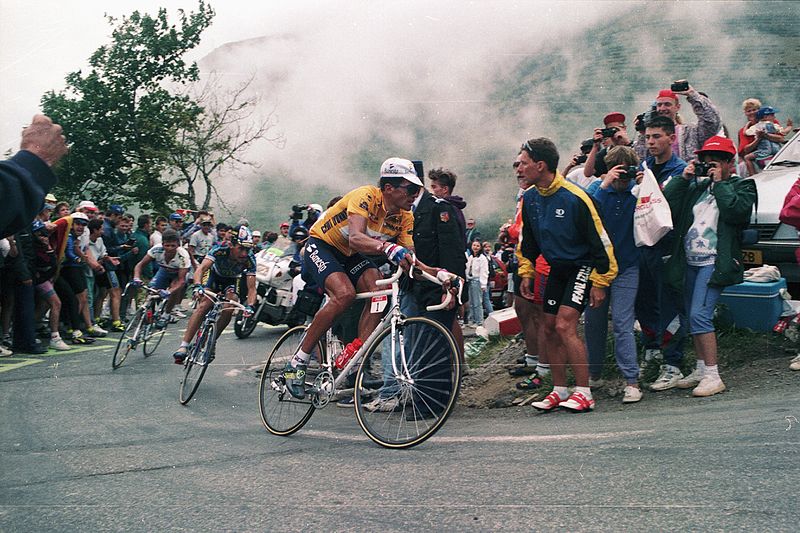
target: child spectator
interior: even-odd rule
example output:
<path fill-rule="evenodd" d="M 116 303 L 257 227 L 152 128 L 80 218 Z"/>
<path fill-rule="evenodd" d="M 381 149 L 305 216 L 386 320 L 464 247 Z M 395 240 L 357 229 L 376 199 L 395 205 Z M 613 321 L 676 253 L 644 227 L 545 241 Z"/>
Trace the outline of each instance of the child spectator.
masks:
<path fill-rule="evenodd" d="M 757 111 L 756 115 L 757 123 L 749 127 L 744 133 L 748 136 L 755 137 L 758 142 L 754 150 L 744 156 L 746 166 L 749 175 L 751 176 L 761 171 L 771 159 L 780 149 L 784 139 L 784 131 L 776 121 L 775 115 L 779 110 L 769 106 L 763 106 Z"/>
<path fill-rule="evenodd" d="M 610 169 L 592 195 L 597 204 L 599 214 L 611 239 L 620 274 L 610 282 L 608 297 L 597 307 L 587 307 L 585 311 L 585 337 L 589 361 L 590 387 L 597 387 L 602 384 L 601 375 L 605 358 L 609 305 L 611 310 L 617 364 L 626 381 L 622 403 L 632 403 L 641 400 L 642 394 L 638 384 L 639 369 L 637 361 L 636 341 L 633 334 L 634 308 L 639 283 L 639 250 L 636 246 L 633 235 L 633 220 L 637 199 L 631 192 L 634 185 L 635 174 L 627 171 L 629 167 L 638 165 L 639 161 L 633 149 L 625 146 L 613 146 L 605 158 L 606 165 Z"/>

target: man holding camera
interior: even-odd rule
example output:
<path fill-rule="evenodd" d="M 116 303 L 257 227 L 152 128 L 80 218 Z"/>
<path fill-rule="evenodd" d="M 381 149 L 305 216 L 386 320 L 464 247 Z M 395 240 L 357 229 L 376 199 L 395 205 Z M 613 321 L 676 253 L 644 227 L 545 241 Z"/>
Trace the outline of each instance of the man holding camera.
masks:
<path fill-rule="evenodd" d="M 613 112 L 606 115 L 603 120 L 605 128 L 596 128 L 594 131 L 592 148 L 589 152 L 587 158 L 583 171 L 586 178 L 594 176 L 601 178 L 609 171 L 605 163 L 605 158 L 611 146 L 630 146 L 631 142 L 627 134 L 627 130 L 625 124 L 625 115 L 618 112 Z"/>
<path fill-rule="evenodd" d="M 717 134 L 721 127 L 721 120 L 718 111 L 709 98 L 698 92 L 685 79 L 673 83 L 670 89 L 661 90 L 658 94 L 655 105 L 657 115 L 670 118 L 675 125 L 676 138 L 672 145 L 673 151 L 679 158 L 687 160 L 693 157 L 696 151 L 700 149 L 706 140 Z M 679 113 L 681 107 L 679 96 L 685 96 L 692 108 L 698 120 L 696 124 L 685 124 Z M 645 158 L 647 151 L 647 146 L 644 131 L 639 127 L 637 121 L 637 128 L 640 132 L 634 144 L 634 148 L 641 160 Z"/>

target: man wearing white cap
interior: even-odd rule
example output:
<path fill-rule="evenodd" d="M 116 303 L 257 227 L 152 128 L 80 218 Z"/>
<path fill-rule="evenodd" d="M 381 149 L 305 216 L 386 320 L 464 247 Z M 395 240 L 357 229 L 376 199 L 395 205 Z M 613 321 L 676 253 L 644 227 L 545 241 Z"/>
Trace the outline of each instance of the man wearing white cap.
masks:
<path fill-rule="evenodd" d="M 331 326 L 335 318 L 343 313 L 354 301 L 356 292 L 377 291 L 376 281 L 382 278 L 378 268 L 367 256 L 382 253 L 393 263 L 407 271 L 412 264 L 413 234 L 414 217 L 410 210 L 413 203 L 423 186 L 411 161 L 400 158 L 390 158 L 381 165 L 379 186 L 362 186 L 348 193 L 326 211 L 311 228 L 303 260 L 303 276 L 309 285 L 323 289 L 330 301 L 316 313 L 298 350 L 274 384 L 280 387 L 284 386 L 296 398 L 305 398 L 305 374 L 310 355 L 319 339 Z M 370 313 L 370 307 L 366 305 L 360 320 L 358 337 L 345 348 L 342 355 L 349 360 L 381 320 L 380 313 Z"/>

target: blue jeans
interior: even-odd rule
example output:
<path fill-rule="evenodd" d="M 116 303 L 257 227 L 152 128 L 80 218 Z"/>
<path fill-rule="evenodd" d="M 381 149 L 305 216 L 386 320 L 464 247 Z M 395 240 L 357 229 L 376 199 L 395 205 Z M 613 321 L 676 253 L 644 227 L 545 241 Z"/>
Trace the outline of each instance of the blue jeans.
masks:
<path fill-rule="evenodd" d="M 686 317 L 681 296 L 663 283 L 663 268 L 662 251 L 664 247 L 660 243 L 654 247 L 641 247 L 640 252 L 639 275 L 639 291 L 636 296 L 635 315 L 642 329 L 641 341 L 645 349 L 662 349 L 665 361 L 668 364 L 679 367 L 682 363 L 686 333 Z M 670 334 L 667 329 L 677 315 L 680 327 Z"/>
<path fill-rule="evenodd" d="M 688 312 L 689 333 L 693 335 L 707 333 L 711 333 L 715 331 L 713 320 L 716 303 L 723 289 L 719 287 L 710 286 L 709 282 L 714 270 L 714 264 L 700 267 L 687 265 L 685 278 L 684 291 L 685 304 Z"/>
<path fill-rule="evenodd" d="M 469 321 L 476 324 L 481 325 L 483 322 L 483 308 L 482 303 L 483 299 L 480 281 L 477 277 L 472 279 L 468 280 L 469 300 Z"/>
<path fill-rule="evenodd" d="M 381 356 L 383 371 L 383 379 L 384 383 L 379 392 L 380 397 L 385 398 L 389 398 L 399 392 L 399 388 L 395 379 L 392 365 L 391 348 L 391 334 L 386 336 L 382 342 Z M 401 313 L 407 317 L 414 317 L 420 314 L 415 297 L 411 292 L 401 291 L 399 296 Z M 399 364 L 399 347 L 395 345 L 395 353 Z"/>
<path fill-rule="evenodd" d="M 482 305 L 484 313 L 484 317 L 486 317 L 493 312 L 493 307 L 491 301 L 491 292 L 488 287 L 482 294 Z"/>
<path fill-rule="evenodd" d="M 585 336 L 588 355 L 590 376 L 597 377 L 601 375 L 606 352 L 606 342 L 608 330 L 608 313 L 610 305 L 615 343 L 615 353 L 617 364 L 629 385 L 637 383 L 639 375 L 636 344 L 633 332 L 633 325 L 635 318 L 634 308 L 639 282 L 639 266 L 631 266 L 617 276 L 610 285 L 604 302 L 597 308 L 587 307 L 585 311 Z"/>

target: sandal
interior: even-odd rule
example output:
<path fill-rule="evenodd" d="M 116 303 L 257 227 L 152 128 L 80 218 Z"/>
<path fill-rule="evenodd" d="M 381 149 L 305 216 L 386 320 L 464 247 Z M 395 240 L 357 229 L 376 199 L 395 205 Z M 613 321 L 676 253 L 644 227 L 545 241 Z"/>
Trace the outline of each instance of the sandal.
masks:
<path fill-rule="evenodd" d="M 516 388 L 520 390 L 534 390 L 539 388 L 542 384 L 542 379 L 538 373 L 534 373 L 523 381 L 516 384 Z"/>

